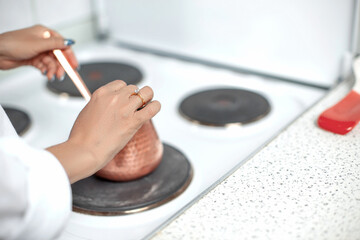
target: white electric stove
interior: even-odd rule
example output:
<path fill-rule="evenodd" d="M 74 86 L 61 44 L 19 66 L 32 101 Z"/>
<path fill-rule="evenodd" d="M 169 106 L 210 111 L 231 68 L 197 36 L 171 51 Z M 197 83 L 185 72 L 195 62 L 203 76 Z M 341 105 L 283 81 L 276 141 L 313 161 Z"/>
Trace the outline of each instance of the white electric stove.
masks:
<path fill-rule="evenodd" d="M 186 0 L 174 3 L 163 0 L 151 1 L 140 0 L 100 1 L 100 5 L 95 9 L 100 10 L 99 33 L 110 33 L 107 41 L 90 44 L 76 49 L 76 54 L 81 64 L 99 62 L 118 62 L 135 66 L 144 76 L 138 87 L 149 85 L 154 89 L 156 99 L 162 103 L 162 111 L 152 120 L 162 142 L 174 147 L 187 157 L 193 169 L 193 178 L 188 187 L 179 196 L 155 208 L 132 214 L 116 216 L 97 216 L 73 212 L 66 228 L 59 239 L 64 240 L 87 239 L 143 239 L 200 197 L 247 160 L 308 108 L 317 102 L 335 82 L 345 76 L 349 68 L 348 63 L 354 53 L 355 31 L 358 16 L 352 10 L 358 1 L 347 0 L 329 2 L 324 0 L 300 0 L 290 4 L 285 0 L 266 1 L 262 0 L 253 3 L 245 0 L 232 0 L 227 4 L 215 0 L 197 1 Z M 43 148 L 66 140 L 78 114 L 85 104 L 83 99 L 53 92 L 47 88 L 45 78 L 35 69 L 25 69 L 0 81 L 0 104 L 25 111 L 31 119 L 31 125 L 22 137 L 33 146 Z M 179 112 L 180 103 L 190 95 L 201 91 L 226 88 L 246 90 L 259 95 L 266 99 L 270 107 L 269 113 L 251 123 L 220 126 L 202 125 L 195 121 L 190 121 Z M 101 9 L 106 4 L 107 10 Z"/>
<path fill-rule="evenodd" d="M 236 167 L 245 162 L 248 158 L 280 132 L 286 126 L 320 98 L 326 91 L 321 89 L 294 84 L 237 73 L 227 70 L 218 69 L 207 66 L 130 50 L 117 47 L 112 44 L 92 44 L 75 51 L 80 63 L 101 62 L 118 62 L 125 63 L 135 66 L 142 71 L 144 77 L 138 86 L 150 85 L 154 90 L 156 99 L 162 103 L 161 112 L 153 119 L 154 125 L 162 141 L 174 147 L 180 151 L 187 157 L 193 168 L 193 178 L 187 189 L 176 198 L 160 206 L 143 212 L 120 216 L 94 216 L 73 212 L 67 227 L 60 239 L 138 239 L 144 237 L 176 213 L 196 199 L 210 187 L 222 179 Z M 30 116 L 31 125 L 22 137 L 33 146 L 43 148 L 66 140 L 73 124 L 78 114 L 85 104 L 84 99 L 54 93 L 46 87 L 46 79 L 35 69 L 26 69 L 21 72 L 0 81 L 0 103 L 4 106 L 8 106 L 23 110 Z M 223 88 L 239 88 L 260 94 L 268 100 L 271 108 L 269 113 L 264 117 L 254 122 L 242 125 L 231 125 L 227 127 L 216 127 L 200 125 L 184 118 L 179 112 L 179 105 L 184 98 L 193 93 L 203 90 Z"/>

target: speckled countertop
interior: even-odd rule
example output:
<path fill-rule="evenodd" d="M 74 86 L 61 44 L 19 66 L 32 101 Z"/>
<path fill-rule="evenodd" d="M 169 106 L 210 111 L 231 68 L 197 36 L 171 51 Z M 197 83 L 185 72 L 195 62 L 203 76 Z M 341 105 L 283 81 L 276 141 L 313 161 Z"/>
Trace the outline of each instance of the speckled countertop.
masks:
<path fill-rule="evenodd" d="M 237 170 L 198 201 L 152 236 L 155 240 L 164 239 L 336 239 L 360 239 L 360 125 L 344 136 L 335 134 L 321 130 L 315 124 L 317 118 L 320 113 L 346 95 L 350 88 L 351 82 L 344 82 L 331 91 L 318 103 L 305 113 L 258 153 Z"/>

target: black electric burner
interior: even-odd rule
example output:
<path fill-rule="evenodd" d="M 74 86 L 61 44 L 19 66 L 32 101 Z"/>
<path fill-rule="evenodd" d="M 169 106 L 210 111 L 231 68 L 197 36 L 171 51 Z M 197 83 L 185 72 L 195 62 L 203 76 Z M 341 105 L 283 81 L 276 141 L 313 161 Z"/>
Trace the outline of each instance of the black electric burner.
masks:
<path fill-rule="evenodd" d="M 207 90 L 195 93 L 185 98 L 181 103 L 179 109 L 182 116 L 191 121 L 198 124 L 213 126 L 226 126 L 232 124 L 244 124 L 256 121 L 266 116 L 270 111 L 271 107 L 267 99 L 257 93 L 241 89 L 233 88 L 227 89 L 215 89 Z"/>
<path fill-rule="evenodd" d="M 143 78 L 141 71 L 135 67 L 127 64 L 122 63 L 110 62 L 96 62 L 92 63 L 87 63 L 80 65 L 80 70 L 78 71 L 80 75 L 83 79 L 86 85 L 92 94 L 96 89 L 112 81 L 117 80 L 122 80 L 129 84 L 138 84 Z M 52 91 L 60 94 L 64 93 L 70 95 L 70 96 L 81 97 L 81 95 L 67 74 L 63 81 L 57 81 L 47 82 L 47 87 Z"/>
<path fill-rule="evenodd" d="M 4 110 L 10 120 L 10 121 L 14 127 L 18 135 L 23 135 L 29 128 L 31 124 L 31 121 L 29 115 L 25 112 L 19 109 L 17 109 L 9 107 L 4 107 Z"/>
<path fill-rule="evenodd" d="M 159 166 L 150 174 L 142 178 L 133 181 L 123 182 L 116 182 L 105 180 L 94 175 L 72 184 L 73 204 L 73 211 L 93 215 L 97 215 L 108 216 L 130 214 L 150 209 L 166 203 L 179 195 L 187 188 L 191 181 L 193 172 L 191 165 L 185 156 L 178 150 L 164 143 L 164 152 L 162 160 Z"/>

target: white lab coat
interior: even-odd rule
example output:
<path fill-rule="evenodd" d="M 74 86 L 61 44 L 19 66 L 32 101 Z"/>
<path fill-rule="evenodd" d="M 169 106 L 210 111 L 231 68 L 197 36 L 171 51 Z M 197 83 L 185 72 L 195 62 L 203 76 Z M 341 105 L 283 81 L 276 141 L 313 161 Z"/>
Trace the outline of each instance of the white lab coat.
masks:
<path fill-rule="evenodd" d="M 71 190 L 69 180 L 64 169 L 57 159 L 49 151 L 34 148 L 28 145 L 18 136 L 1 106 L 0 107 L 0 239 L 54 239 L 60 234 L 66 223 L 71 211 Z"/>

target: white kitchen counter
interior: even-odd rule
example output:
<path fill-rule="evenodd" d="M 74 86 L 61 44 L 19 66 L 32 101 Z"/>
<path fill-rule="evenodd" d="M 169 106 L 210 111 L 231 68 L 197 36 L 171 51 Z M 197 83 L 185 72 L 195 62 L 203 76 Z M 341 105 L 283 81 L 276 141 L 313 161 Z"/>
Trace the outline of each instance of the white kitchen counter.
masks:
<path fill-rule="evenodd" d="M 324 110 L 346 95 L 350 88 L 352 82 L 344 82 L 331 91 L 317 104 L 306 112 L 259 152 L 195 203 L 152 236 L 155 240 L 164 239 L 336 239 L 360 239 L 360 129 L 359 125 L 345 136 L 333 134 L 317 127 L 316 122 L 318 115 Z"/>

